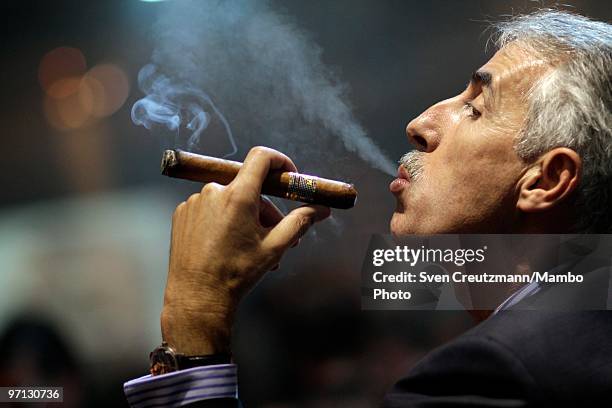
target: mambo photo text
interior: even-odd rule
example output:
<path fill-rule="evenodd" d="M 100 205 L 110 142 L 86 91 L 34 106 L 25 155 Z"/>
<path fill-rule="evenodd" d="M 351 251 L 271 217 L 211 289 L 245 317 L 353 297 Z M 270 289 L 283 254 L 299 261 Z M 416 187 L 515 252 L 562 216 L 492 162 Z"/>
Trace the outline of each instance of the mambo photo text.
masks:
<path fill-rule="evenodd" d="M 375 272 L 372 277 L 374 282 L 379 283 L 448 283 L 452 282 L 457 283 L 529 283 L 534 282 L 557 283 L 583 283 L 583 275 L 570 272 L 563 274 L 552 274 L 548 272 L 534 272 L 530 274 L 490 274 L 486 273 L 478 274 L 467 274 L 464 272 L 455 272 L 451 274 L 433 274 L 423 271 L 417 274 L 409 272 L 401 272 L 397 274 L 386 274 L 382 272 Z"/>
<path fill-rule="evenodd" d="M 411 272 L 406 271 L 396 272 L 390 272 L 374 271 L 371 276 L 373 283 L 404 283 L 408 284 L 427 283 L 527 283 L 535 282 L 542 283 L 582 283 L 584 279 L 583 275 L 567 272 L 562 274 L 534 271 L 530 273 L 515 274 L 491 273 L 482 272 L 472 273 L 465 271 L 449 271 L 434 273 L 422 270 Z M 475 249 L 433 249 L 422 246 L 418 248 L 412 248 L 405 246 L 398 246 L 393 249 L 375 249 L 372 254 L 372 264 L 377 268 L 386 264 L 395 263 L 399 266 L 403 264 L 412 267 L 419 268 L 434 264 L 444 267 L 445 264 L 451 264 L 460 267 L 467 264 L 484 262 L 487 246 Z M 373 299 L 388 300 L 407 300 L 411 298 L 411 292 L 402 290 L 392 291 L 376 287 L 373 291 Z"/>

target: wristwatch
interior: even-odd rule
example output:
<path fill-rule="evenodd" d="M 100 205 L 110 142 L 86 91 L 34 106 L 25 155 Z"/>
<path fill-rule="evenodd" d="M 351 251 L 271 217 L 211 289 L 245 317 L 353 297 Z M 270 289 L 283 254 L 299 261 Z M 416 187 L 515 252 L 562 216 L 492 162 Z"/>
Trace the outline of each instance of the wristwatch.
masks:
<path fill-rule="evenodd" d="M 153 350 L 149 355 L 150 365 L 150 374 L 154 376 L 158 375 L 201 366 L 221 364 L 227 364 L 231 363 L 232 358 L 231 354 L 227 353 L 195 356 L 188 356 L 178 353 L 164 341 L 162 344 Z"/>

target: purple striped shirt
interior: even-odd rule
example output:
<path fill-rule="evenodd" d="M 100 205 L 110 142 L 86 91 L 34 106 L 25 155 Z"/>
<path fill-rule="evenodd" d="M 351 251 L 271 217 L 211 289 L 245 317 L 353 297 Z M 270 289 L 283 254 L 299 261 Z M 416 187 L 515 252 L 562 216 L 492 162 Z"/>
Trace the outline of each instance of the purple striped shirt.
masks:
<path fill-rule="evenodd" d="M 219 365 L 203 366 L 156 376 L 147 375 L 124 383 L 124 392 L 131 408 L 137 408 L 177 407 L 197 401 L 216 398 L 238 398 L 237 383 L 237 368 L 235 364 L 223 364 Z"/>

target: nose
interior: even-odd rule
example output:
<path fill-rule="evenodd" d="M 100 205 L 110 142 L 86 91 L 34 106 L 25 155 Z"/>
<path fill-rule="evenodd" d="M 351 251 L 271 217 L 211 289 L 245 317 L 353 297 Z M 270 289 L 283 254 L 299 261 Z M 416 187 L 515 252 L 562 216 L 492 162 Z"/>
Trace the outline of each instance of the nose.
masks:
<path fill-rule="evenodd" d="M 453 100 L 450 99 L 440 102 L 432 106 L 422 113 L 408 124 L 406 128 L 406 133 L 409 140 L 418 150 L 429 153 L 435 150 L 439 145 L 442 136 L 444 123 L 448 121 L 446 117 L 448 113 L 448 106 Z"/>

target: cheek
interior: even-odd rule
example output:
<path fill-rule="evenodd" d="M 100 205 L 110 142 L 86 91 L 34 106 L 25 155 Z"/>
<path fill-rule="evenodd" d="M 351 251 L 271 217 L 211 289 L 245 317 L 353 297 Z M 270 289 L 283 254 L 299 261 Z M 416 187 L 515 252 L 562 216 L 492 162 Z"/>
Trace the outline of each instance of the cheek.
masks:
<path fill-rule="evenodd" d="M 453 173 L 456 178 L 475 178 L 485 177 L 495 182 L 503 178 L 514 171 L 521 162 L 514 150 L 514 141 L 519 129 L 515 126 L 508 126 L 507 123 L 516 123 L 512 116 L 505 118 L 499 118 L 491 120 L 485 118 L 475 121 L 465 120 L 460 124 L 449 143 L 440 146 L 440 152 L 448 173 Z"/>
<path fill-rule="evenodd" d="M 474 125 L 470 130 L 471 134 L 456 134 L 456 143 L 441 144 L 438 151 L 433 153 L 425 167 L 425 177 L 419 185 L 414 186 L 414 204 L 422 209 L 426 205 L 429 212 L 434 212 L 436 217 L 467 218 L 477 218 L 493 211 L 512 194 L 516 180 L 520 175 L 521 161 L 514 153 L 511 137 L 495 134 L 485 130 L 477 130 Z"/>

